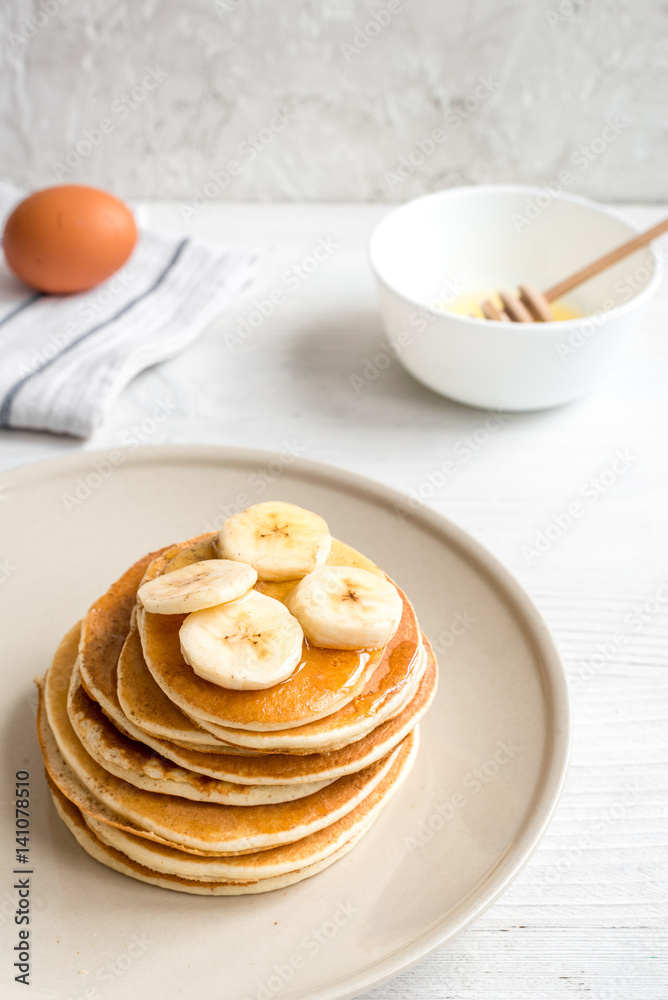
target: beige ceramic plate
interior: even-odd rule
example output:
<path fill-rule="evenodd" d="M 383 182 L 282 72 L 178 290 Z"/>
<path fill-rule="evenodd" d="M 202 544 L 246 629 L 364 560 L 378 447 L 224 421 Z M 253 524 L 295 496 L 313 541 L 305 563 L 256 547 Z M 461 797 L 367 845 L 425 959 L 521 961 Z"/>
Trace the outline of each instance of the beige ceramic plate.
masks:
<path fill-rule="evenodd" d="M 18 940 L 13 917 L 17 894 L 8 875 L 15 853 L 11 782 L 17 769 L 31 774 L 32 998 L 104 998 L 197 996 L 201 1000 L 328 1000 L 351 997 L 397 974 L 475 919 L 518 874 L 547 826 L 564 778 L 569 742 L 569 712 L 565 680 L 555 648 L 538 614 L 517 584 L 489 554 L 449 522 L 426 510 L 399 518 L 400 495 L 343 471 L 266 453 L 201 446 L 175 446 L 107 453 L 84 452 L 10 472 L 0 479 L 0 542 L 2 617 L 2 855 L 5 878 L 1 923 L 3 996 L 24 996 L 8 957 Z M 441 667 L 440 692 L 422 727 L 422 744 L 415 770 L 365 839 L 344 859 L 324 873 L 288 889 L 260 896 L 207 898 L 170 893 L 109 871 L 82 853 L 48 802 L 34 731 L 33 677 L 43 672 L 60 637 L 117 575 L 144 552 L 220 525 L 227 512 L 267 498 L 282 498 L 315 510 L 327 518 L 333 534 L 362 550 L 390 573 L 413 600 L 421 622 L 438 650 Z"/>

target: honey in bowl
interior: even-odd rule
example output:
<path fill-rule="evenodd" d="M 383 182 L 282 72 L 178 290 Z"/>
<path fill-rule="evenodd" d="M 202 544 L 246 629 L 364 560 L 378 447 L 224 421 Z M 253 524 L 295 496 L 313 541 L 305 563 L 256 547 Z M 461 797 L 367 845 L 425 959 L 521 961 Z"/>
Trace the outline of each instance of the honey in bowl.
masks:
<path fill-rule="evenodd" d="M 461 315 L 470 316 L 481 319 L 486 319 L 481 308 L 481 303 L 488 299 L 494 302 L 501 311 L 504 307 L 495 290 L 486 291 L 467 291 L 451 301 L 444 300 L 442 304 L 444 310 L 450 312 Z M 559 299 L 549 304 L 555 321 L 560 321 L 581 318 L 583 313 L 574 309 Z"/>

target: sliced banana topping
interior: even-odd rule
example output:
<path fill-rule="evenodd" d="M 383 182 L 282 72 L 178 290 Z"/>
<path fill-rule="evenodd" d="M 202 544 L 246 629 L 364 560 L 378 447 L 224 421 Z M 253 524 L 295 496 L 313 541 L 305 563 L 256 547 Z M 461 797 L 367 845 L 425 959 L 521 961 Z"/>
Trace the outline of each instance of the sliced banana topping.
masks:
<path fill-rule="evenodd" d="M 325 563 L 331 547 L 331 538 L 327 523 L 317 514 L 286 502 L 270 501 L 254 505 L 226 520 L 218 536 L 217 543 L 218 551 L 223 558 L 246 562 L 255 568 L 261 580 L 280 581 L 300 578 Z"/>
<path fill-rule="evenodd" d="M 240 599 L 215 607 L 190 614 L 179 629 L 182 656 L 200 677 L 226 688 L 244 690 L 268 688 L 289 677 L 301 660 L 303 632 L 299 623 L 280 601 L 252 590 Z"/>
<path fill-rule="evenodd" d="M 388 580 L 360 568 L 333 566 L 326 566 L 317 569 L 302 579 L 286 596 L 286 606 L 299 621 L 309 642 L 320 647 L 342 649 L 377 648 L 382 646 L 394 635 L 402 615 L 403 605 L 399 593 Z"/>
<path fill-rule="evenodd" d="M 156 577 L 142 586 L 138 592 L 139 601 L 147 611 L 158 614 L 169 614 L 188 613 L 216 606 L 239 598 L 252 588 L 257 579 L 257 572 L 247 563 L 223 559 L 211 559 L 194 563 Z"/>

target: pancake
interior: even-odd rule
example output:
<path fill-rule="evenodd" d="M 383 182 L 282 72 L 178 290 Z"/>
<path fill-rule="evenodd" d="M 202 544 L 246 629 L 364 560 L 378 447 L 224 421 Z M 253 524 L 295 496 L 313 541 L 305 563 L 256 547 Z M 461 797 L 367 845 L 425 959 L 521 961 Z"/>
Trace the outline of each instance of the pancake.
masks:
<path fill-rule="evenodd" d="M 72 730 L 66 712 L 56 718 L 57 734 L 51 730 L 46 711 L 43 685 L 39 685 L 38 734 L 47 771 L 66 797 L 85 812 L 135 833 L 195 852 L 232 853 L 255 851 L 292 842 L 329 825 L 343 816 L 361 802 L 382 779 L 391 766 L 398 750 L 360 772 L 340 778 L 313 794 L 292 802 L 264 805 L 236 806 L 186 800 L 173 795 L 144 791 L 107 772 L 87 753 Z"/>
<path fill-rule="evenodd" d="M 83 621 L 80 645 L 80 660 L 79 665 L 82 681 L 88 694 L 104 708 L 108 701 L 116 702 L 116 664 L 129 629 L 136 600 L 136 592 L 147 568 L 164 549 L 149 554 L 136 562 L 90 608 Z"/>
<path fill-rule="evenodd" d="M 345 650 L 316 647 L 304 639 L 299 665 L 287 679 L 258 690 L 229 689 L 200 678 L 181 655 L 179 630 L 186 614 L 150 614 L 136 599 L 140 584 L 200 561 L 218 558 L 214 534 L 206 534 L 146 555 L 121 576 L 64 638 L 39 689 L 37 728 L 49 786 L 58 813 L 81 846 L 96 860 L 130 877 L 176 891 L 207 895 L 258 893 L 284 887 L 319 872 L 347 853 L 370 827 L 411 768 L 417 751 L 417 724 L 432 701 L 437 682 L 437 662 L 407 597 L 398 589 L 403 612 L 396 632 L 382 648 Z M 334 539 L 326 563 L 335 566 L 353 566 L 390 580 L 371 560 Z M 256 581 L 254 590 L 283 602 L 298 580 Z M 275 575 L 292 559 L 289 552 Z M 352 590 L 341 599 L 357 599 Z"/>
<path fill-rule="evenodd" d="M 199 727 L 190 719 L 168 698 L 157 684 L 146 665 L 136 624 L 132 624 L 117 663 L 117 701 L 124 715 L 138 730 L 161 739 L 178 740 L 190 748 L 210 752 L 222 752 L 221 741 Z"/>
<path fill-rule="evenodd" d="M 309 795 L 328 784 L 330 779 L 298 784 L 246 785 L 233 783 L 188 770 L 163 757 L 143 744 L 124 736 L 108 719 L 79 683 L 70 686 L 71 677 L 76 660 L 80 629 L 78 624 L 63 638 L 46 678 L 44 688 L 45 705 L 48 719 L 61 751 L 72 767 L 77 771 L 76 757 L 67 752 L 74 738 L 78 738 L 87 752 L 104 769 L 139 788 L 199 801 L 208 801 L 234 805 L 256 805 L 289 801 Z"/>
<path fill-rule="evenodd" d="M 399 592 L 404 602 L 404 612 L 396 633 L 383 649 L 343 650 L 314 647 L 304 640 L 301 662 L 286 680 L 260 690 L 230 690 L 197 676 L 181 655 L 179 632 L 186 615 L 156 615 L 138 606 L 136 616 L 146 663 L 156 682 L 170 700 L 204 729 L 211 723 L 238 729 L 264 732 L 290 729 L 331 715 L 361 693 L 378 666 L 383 665 L 399 646 L 418 657 L 420 638 L 415 613 L 404 595 Z M 359 566 L 382 576 L 381 571 L 362 555 L 343 543 L 333 540 L 327 564 Z M 271 583 L 258 581 L 254 589 L 281 601 L 297 581 Z M 169 569 L 170 559 L 167 553 L 154 560 L 146 574 L 146 580 Z M 192 543 L 183 543 L 184 553 Z"/>
<path fill-rule="evenodd" d="M 419 720 L 430 705 L 436 690 L 437 678 L 436 661 L 427 642 L 428 665 L 417 692 L 406 708 L 391 720 L 378 726 L 360 740 L 334 751 L 310 754 L 258 754 L 252 757 L 227 754 L 209 754 L 188 750 L 167 741 L 144 737 L 144 742 L 158 753 L 187 769 L 209 776 L 238 783 L 261 784 L 322 780 L 352 773 L 380 759 L 402 740 Z M 96 756 L 88 744 L 90 736 L 86 727 L 82 727 L 78 716 L 70 713 L 70 719 L 79 738 L 91 755 Z M 76 670 L 73 679 L 73 688 L 77 686 Z"/>
<path fill-rule="evenodd" d="M 324 780 L 352 773 L 380 759 L 402 740 L 419 720 L 430 705 L 436 690 L 437 672 L 435 657 L 427 639 L 423 636 L 427 659 L 427 666 L 416 693 L 405 708 L 390 720 L 375 727 L 366 736 L 337 750 L 305 754 L 258 753 L 254 756 L 230 755 L 225 747 L 223 753 L 214 754 L 186 749 L 172 742 L 143 736 L 144 742 L 163 756 L 185 768 L 213 777 L 240 783 L 275 783 Z M 79 727 L 77 718 L 71 715 L 71 720 L 79 738 L 90 752 L 87 742 L 87 733 Z M 135 738 L 141 738 L 137 730 Z"/>
<path fill-rule="evenodd" d="M 415 695 L 427 661 L 424 652 L 420 653 L 420 661 L 413 657 L 413 646 L 399 644 L 377 669 L 360 695 L 346 706 L 322 720 L 289 730 L 263 733 L 234 731 L 206 722 L 201 722 L 217 738 L 217 753 L 229 753 L 231 749 L 248 752 L 309 754 L 337 749 L 365 736 L 373 729 L 402 711 Z M 137 730 L 168 741 L 187 750 L 202 750 L 201 744 L 191 744 L 180 738 L 187 734 L 180 720 L 190 721 L 170 701 L 158 686 L 148 670 L 137 632 L 131 629 L 118 662 L 118 702 L 125 716 Z M 167 752 L 166 756 L 196 770 L 196 766 L 185 763 L 184 756 Z M 161 744 L 145 740 L 160 752 L 164 752 Z M 212 773 L 205 764 L 201 773 Z M 205 753 L 215 752 L 207 747 Z"/>
<path fill-rule="evenodd" d="M 317 863 L 284 875 L 250 882 L 235 882 L 209 879 L 197 880 L 156 872 L 134 861 L 118 850 L 102 842 L 84 822 L 81 813 L 56 787 L 51 787 L 52 797 L 58 814 L 80 845 L 91 857 L 112 869 L 141 881 L 167 889 L 202 895 L 239 895 L 265 892 L 286 887 L 323 870 L 350 851 L 360 837 L 352 839 L 334 854 Z"/>
<path fill-rule="evenodd" d="M 425 652 L 419 652 L 420 660 L 414 656 L 412 643 L 398 643 L 395 649 L 385 657 L 359 696 L 342 709 L 323 720 L 292 729 L 266 733 L 242 732 L 202 722 L 219 739 L 217 751 L 227 753 L 232 740 L 238 749 L 272 752 L 313 753 L 337 748 L 367 735 L 371 729 L 397 714 L 415 694 L 426 664 Z M 118 661 L 118 703 L 126 718 L 140 731 L 172 741 L 187 749 L 200 749 L 200 745 L 191 745 L 181 738 L 186 732 L 181 722 L 185 717 L 159 688 L 148 669 L 136 631 L 131 629 Z"/>
<path fill-rule="evenodd" d="M 254 854 L 247 854 L 229 858 L 187 855 L 176 849 L 163 846 L 125 832 L 85 815 L 84 820 L 100 840 L 124 853 L 134 860 L 156 871 L 179 875 L 184 878 L 220 878 L 238 880 L 274 877 L 323 860 L 344 846 L 351 838 L 366 831 L 409 772 L 417 753 L 417 741 L 411 746 L 405 744 L 387 775 L 365 799 L 362 803 L 340 820 L 326 828 L 291 844 Z"/>
<path fill-rule="evenodd" d="M 78 667 L 85 690 L 101 707 L 117 726 L 124 726 L 124 716 L 117 697 L 117 664 L 121 650 L 130 629 L 135 610 L 137 590 L 155 558 L 164 553 L 178 554 L 180 546 L 172 546 L 150 553 L 138 561 L 111 586 L 108 591 L 92 605 L 83 621 L 79 651 Z M 188 738 L 190 743 L 204 749 L 209 748 L 216 752 L 220 742 L 188 720 Z M 202 551 L 208 551 L 204 546 L 210 546 L 210 534 L 191 541 L 191 551 L 198 552 L 198 543 L 203 546 Z"/>
<path fill-rule="evenodd" d="M 228 729 L 205 722 L 201 724 L 220 738 L 225 738 L 227 747 L 233 743 L 240 749 L 265 753 L 309 754 L 336 750 L 367 735 L 378 725 L 402 711 L 416 692 L 427 665 L 427 656 L 421 640 L 417 655 L 413 655 L 413 644 L 400 644 L 372 677 L 363 691 L 354 699 L 332 715 L 321 720 L 280 732 L 261 733 Z"/>
<path fill-rule="evenodd" d="M 366 735 L 375 727 L 401 710 L 415 691 L 420 673 L 414 675 L 412 689 L 402 689 L 401 669 L 408 674 L 425 666 L 424 654 L 420 651 L 421 639 L 417 632 L 418 652 L 411 658 L 412 640 L 402 642 L 397 632 L 393 640 L 395 648 L 387 652 L 379 671 L 370 680 L 364 692 L 342 713 L 334 713 L 325 720 L 273 734 L 243 732 L 239 730 L 228 732 L 210 723 L 201 722 L 215 730 L 211 744 L 206 748 L 199 742 L 193 744 L 172 736 L 170 741 L 183 748 L 214 752 L 257 754 L 270 751 L 284 753 L 310 753 L 334 750 Z M 150 556 L 139 562 L 94 605 L 84 623 L 80 648 L 80 669 L 85 688 L 98 702 L 116 726 L 132 738 L 146 742 L 162 754 L 163 748 L 157 745 L 125 715 L 118 696 L 117 643 L 105 641 L 103 623 L 111 618 L 117 636 L 123 628 L 130 628 L 132 594 L 142 579 Z M 158 718 L 164 709 L 168 721 L 163 728 L 170 729 L 173 722 L 179 735 L 185 735 L 181 722 L 185 717 L 147 676 L 145 662 L 138 658 L 136 640 L 130 638 L 123 651 L 126 671 L 124 691 L 129 692 L 129 677 L 140 683 L 140 696 L 129 696 L 134 708 L 133 715 L 145 722 L 146 715 Z M 189 544 L 168 560 L 169 566 L 211 554 L 207 538 Z M 197 733 L 201 739 L 202 729 L 193 722 L 186 722 L 190 727 L 189 735 Z M 411 628 L 417 628 L 414 612 L 410 607 Z M 165 557 L 177 551 L 178 546 L 165 550 Z M 181 658 L 181 669 L 190 671 Z M 226 743 L 215 737 L 227 737 Z M 405 602 L 405 616 L 410 606 Z M 151 616 L 169 618 L 178 616 Z"/>
<path fill-rule="evenodd" d="M 104 824 L 98 824 L 99 829 L 95 829 L 94 822 L 81 813 L 82 818 L 89 829 L 103 846 L 119 851 L 127 861 L 141 865 L 158 877 L 165 876 L 181 880 L 187 884 L 191 882 L 236 886 L 263 886 L 265 892 L 292 883 L 291 876 L 303 871 L 307 873 L 304 877 L 318 872 L 342 857 L 370 828 L 372 823 L 358 825 L 354 834 L 342 842 L 338 848 L 325 853 L 320 859 L 308 864 L 303 862 L 297 867 L 293 866 L 279 875 L 266 875 L 260 867 L 254 878 L 233 872 L 229 876 L 221 875 L 215 876 L 196 871 L 191 874 L 184 874 L 179 871 L 166 870 L 165 865 L 169 865 L 172 856 L 183 858 L 188 857 L 177 850 L 148 842 L 108 827 L 118 833 L 118 839 L 122 841 L 122 847 L 118 846 L 105 836 Z M 213 868 L 222 867 L 227 860 L 233 862 L 234 858 L 222 859 L 191 856 L 191 860 Z M 240 856 L 246 859 L 259 859 L 265 854 L 272 854 L 280 848 L 268 851 Z M 147 848 L 136 850 L 135 844 L 147 844 Z M 180 861 L 174 861 L 174 868 L 181 869 Z M 286 845 L 291 848 L 301 845 L 303 841 L 299 841 L 294 845 Z M 134 854 L 146 859 L 140 862 Z M 289 881 L 282 881 L 287 876 Z M 169 851 L 169 859 L 165 857 Z"/>

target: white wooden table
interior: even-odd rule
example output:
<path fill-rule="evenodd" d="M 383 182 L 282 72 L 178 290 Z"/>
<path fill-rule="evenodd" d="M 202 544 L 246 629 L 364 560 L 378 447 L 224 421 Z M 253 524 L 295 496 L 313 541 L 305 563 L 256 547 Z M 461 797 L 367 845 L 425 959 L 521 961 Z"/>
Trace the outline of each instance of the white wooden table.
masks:
<path fill-rule="evenodd" d="M 665 942 L 667 888 L 660 869 L 667 856 L 666 762 L 668 589 L 668 285 L 656 299 L 631 357 L 616 379 L 592 397 L 560 410 L 512 416 L 494 432 L 484 431 L 487 414 L 443 400 L 417 383 L 395 362 L 356 392 L 350 377 L 367 375 L 384 342 L 365 250 L 370 231 L 387 209 L 381 206 L 210 205 L 186 226 L 176 205 L 147 206 L 153 224 L 266 249 L 256 283 L 233 314 L 215 325 L 185 354 L 142 375 L 126 390 L 105 426 L 87 443 L 43 434 L 0 431 L 0 470 L 78 449 L 167 442 L 211 442 L 279 450 L 289 446 L 299 454 L 352 469 L 405 491 L 417 490 L 444 461 L 455 458 L 456 470 L 428 502 L 484 543 L 524 584 L 552 628 L 572 683 L 575 732 L 571 767 L 564 796 L 545 839 L 517 881 L 473 927 L 398 979 L 365 995 L 364 1000 L 560 1000 L 578 995 L 595 1000 L 650 1000 L 668 997 Z M 537 535 L 579 498 L 585 513 L 539 554 L 533 555 Z M 629 217 L 648 226 L 666 210 L 629 208 Z M 150 418 L 157 406 L 169 415 L 160 423 Z M 320 262 L 310 263 L 316 246 Z"/>

